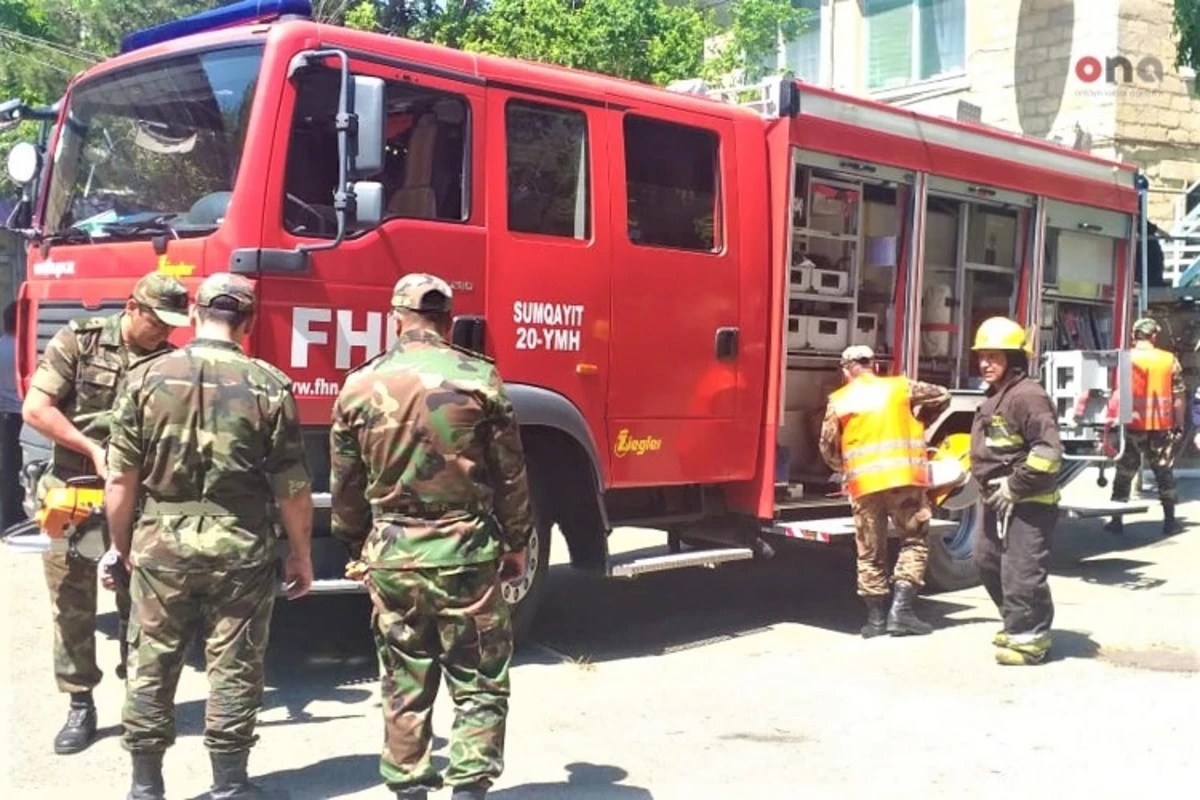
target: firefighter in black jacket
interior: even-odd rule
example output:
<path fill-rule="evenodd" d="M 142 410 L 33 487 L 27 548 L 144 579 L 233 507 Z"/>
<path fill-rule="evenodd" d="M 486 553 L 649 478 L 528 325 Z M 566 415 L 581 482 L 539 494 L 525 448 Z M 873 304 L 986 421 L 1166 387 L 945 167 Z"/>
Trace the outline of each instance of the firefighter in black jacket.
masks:
<path fill-rule="evenodd" d="M 1039 665 L 1049 653 L 1054 610 L 1048 579 L 1050 539 L 1058 517 L 1058 474 L 1063 453 L 1055 414 L 1050 399 L 1042 387 L 1029 376 L 1025 332 L 1017 322 L 996 316 L 981 323 L 972 349 L 978 357 L 981 374 L 988 386 L 985 399 L 976 413 L 971 432 L 971 472 L 987 492 L 983 535 L 976 539 L 974 557 L 986 589 L 1002 614 L 1004 629 L 993 638 L 997 663 L 1009 665 Z"/>

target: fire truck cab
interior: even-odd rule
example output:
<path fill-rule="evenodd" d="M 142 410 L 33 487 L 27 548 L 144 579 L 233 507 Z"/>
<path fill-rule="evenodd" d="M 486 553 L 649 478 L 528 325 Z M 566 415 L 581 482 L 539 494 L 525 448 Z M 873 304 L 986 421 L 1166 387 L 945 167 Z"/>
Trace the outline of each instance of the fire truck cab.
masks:
<path fill-rule="evenodd" d="M 395 333 L 387 313 L 390 287 L 404 272 L 433 271 L 455 290 L 454 341 L 495 359 L 520 418 L 538 526 L 527 576 L 504 587 L 525 629 L 544 586 L 552 530 L 558 526 L 575 566 L 617 576 L 760 557 L 797 542 L 852 542 L 848 504 L 819 458 L 816 441 L 828 394 L 840 381 L 838 354 L 852 342 L 873 347 L 880 371 L 941 383 L 955 390 L 954 406 L 928 430 L 932 447 L 967 431 L 982 389 L 969 349 L 974 329 L 988 315 L 1009 315 L 1036 330 L 1039 350 L 1120 349 L 1130 320 L 1138 192 L 1134 168 L 981 126 L 940 119 L 778 78 L 739 98 L 672 91 L 555 67 L 475 54 L 311 22 L 304 0 L 240 3 L 127 37 L 122 53 L 72 80 L 46 151 L 22 151 L 40 168 L 18 226 L 31 238 L 28 277 L 20 292 L 18 372 L 25 387 L 48 338 L 73 317 L 120 308 L 136 278 L 154 268 L 176 275 L 192 288 L 207 274 L 228 269 L 254 279 L 262 303 L 247 350 L 292 376 L 324 523 L 317 526 L 318 591 L 356 590 L 341 576 L 347 553 L 328 533 L 329 411 L 346 371 L 387 347 Z M 931 534 L 930 583 L 954 589 L 975 581 L 968 549 L 980 523 L 977 507 L 939 521 Z M 623 560 L 610 556 L 607 535 L 618 525 L 666 530 L 664 555 Z"/>

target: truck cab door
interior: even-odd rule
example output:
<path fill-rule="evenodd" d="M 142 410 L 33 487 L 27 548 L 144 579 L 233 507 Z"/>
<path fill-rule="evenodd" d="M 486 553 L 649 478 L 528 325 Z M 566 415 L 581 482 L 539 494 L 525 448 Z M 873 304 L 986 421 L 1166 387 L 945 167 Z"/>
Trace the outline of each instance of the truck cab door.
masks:
<path fill-rule="evenodd" d="M 701 483 L 750 477 L 758 444 L 734 433 L 739 404 L 739 269 L 738 204 L 734 127 L 727 119 L 648 105 L 608 109 L 612 250 L 612 316 L 610 376 L 608 396 L 608 432 L 614 458 L 612 474 L 614 484 Z"/>

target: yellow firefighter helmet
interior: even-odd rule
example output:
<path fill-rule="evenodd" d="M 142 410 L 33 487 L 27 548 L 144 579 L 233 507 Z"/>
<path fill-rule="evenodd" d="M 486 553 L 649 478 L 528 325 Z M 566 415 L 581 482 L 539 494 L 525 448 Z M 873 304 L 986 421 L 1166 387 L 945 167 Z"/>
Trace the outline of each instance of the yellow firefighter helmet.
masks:
<path fill-rule="evenodd" d="M 984 321 L 977 330 L 972 351 L 989 350 L 1012 351 L 1028 350 L 1025 330 L 1019 323 L 1004 317 L 993 317 Z"/>

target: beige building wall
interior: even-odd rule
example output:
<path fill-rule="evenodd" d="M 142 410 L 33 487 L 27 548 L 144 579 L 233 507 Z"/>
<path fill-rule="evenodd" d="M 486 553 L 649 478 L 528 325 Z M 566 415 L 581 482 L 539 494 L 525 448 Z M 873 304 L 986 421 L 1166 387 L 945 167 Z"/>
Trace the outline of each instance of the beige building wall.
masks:
<path fill-rule="evenodd" d="M 958 117 L 963 102 L 978 108 L 982 123 L 1137 164 L 1150 178 L 1149 217 L 1163 229 L 1171 229 L 1186 189 L 1200 178 L 1200 105 L 1191 82 L 1174 65 L 1173 0 L 964 0 L 965 57 L 962 69 L 938 78 L 873 92 L 868 89 L 868 0 L 822 0 L 819 21 L 822 68 L 819 83 L 839 90 L 947 117 Z M 1130 82 L 1109 83 L 1104 75 L 1094 82 L 1082 81 L 1075 71 L 1080 59 L 1092 57 L 1101 64 L 1117 55 L 1127 58 L 1135 69 Z M 1164 71 L 1161 80 L 1139 77 L 1137 66 L 1148 57 L 1156 58 Z"/>

